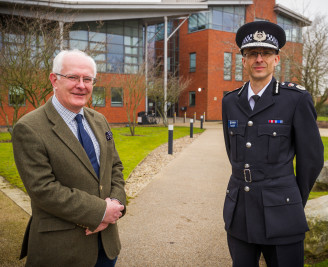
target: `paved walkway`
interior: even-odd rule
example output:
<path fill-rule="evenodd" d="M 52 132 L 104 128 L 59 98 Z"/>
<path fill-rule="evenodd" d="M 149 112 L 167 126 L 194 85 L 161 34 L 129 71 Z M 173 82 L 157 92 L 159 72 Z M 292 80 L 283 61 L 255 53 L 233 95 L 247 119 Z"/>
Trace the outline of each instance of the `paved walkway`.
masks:
<path fill-rule="evenodd" d="M 151 183 L 130 202 L 127 213 L 119 222 L 119 227 L 122 246 L 122 250 L 117 263 L 116 267 L 188 266 L 218 266 L 222 267 L 231 266 L 222 216 L 222 211 L 226 188 L 230 172 L 230 166 L 226 155 L 221 124 L 217 123 L 206 122 L 204 126 L 207 130 L 185 149 L 160 172 Z M 31 213 L 28 196 L 20 190 L 13 187 L 0 176 L 0 190 L 12 199 L 28 213 Z M 320 129 L 321 136 L 328 136 L 328 129 Z M 180 124 L 188 127 L 188 123 Z"/>
<path fill-rule="evenodd" d="M 218 123 L 205 123 L 206 131 L 187 147 L 157 175 L 153 181 L 128 205 L 127 214 L 119 222 L 120 237 L 122 244 L 122 250 L 116 266 L 196 266 L 232 266 L 226 242 L 226 236 L 222 216 L 222 209 L 227 184 L 230 173 L 230 168 L 224 145 L 222 129 Z"/>

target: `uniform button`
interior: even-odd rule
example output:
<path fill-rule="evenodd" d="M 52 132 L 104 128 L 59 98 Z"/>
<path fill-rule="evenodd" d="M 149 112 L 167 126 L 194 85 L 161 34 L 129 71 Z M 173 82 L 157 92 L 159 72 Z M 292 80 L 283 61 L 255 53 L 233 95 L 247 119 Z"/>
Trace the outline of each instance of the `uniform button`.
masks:
<path fill-rule="evenodd" d="M 247 142 L 246 145 L 247 148 L 250 148 L 252 146 L 250 142 Z"/>
<path fill-rule="evenodd" d="M 234 134 L 233 131 L 230 131 L 230 135 L 233 135 Z"/>
<path fill-rule="evenodd" d="M 102 184 L 101 186 L 100 184 L 99 189 L 102 190 L 103 188 Z"/>
<path fill-rule="evenodd" d="M 244 191 L 249 192 L 250 190 L 251 189 L 247 186 L 245 186 L 244 189 Z"/>
<path fill-rule="evenodd" d="M 287 204 L 290 200 L 288 197 L 286 200 Z"/>
<path fill-rule="evenodd" d="M 253 126 L 253 121 L 248 121 L 248 126 Z"/>
<path fill-rule="evenodd" d="M 248 169 L 250 166 L 250 165 L 246 163 L 244 166 L 244 168 Z"/>
<path fill-rule="evenodd" d="M 273 132 L 273 136 L 276 136 L 278 134 L 275 132 Z"/>
<path fill-rule="evenodd" d="M 228 193 L 230 192 L 228 188 L 226 191 L 226 194 L 230 194 Z"/>

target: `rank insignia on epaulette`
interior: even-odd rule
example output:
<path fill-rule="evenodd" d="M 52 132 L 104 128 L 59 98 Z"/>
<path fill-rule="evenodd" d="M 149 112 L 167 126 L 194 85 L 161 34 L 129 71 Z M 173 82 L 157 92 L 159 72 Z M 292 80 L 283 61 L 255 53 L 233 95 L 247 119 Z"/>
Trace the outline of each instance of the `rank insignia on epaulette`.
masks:
<path fill-rule="evenodd" d="M 305 87 L 301 85 L 296 85 L 296 89 L 297 88 L 301 90 L 305 90 Z"/>
<path fill-rule="evenodd" d="M 295 85 L 293 83 L 289 83 L 288 86 L 289 87 L 293 87 Z"/>
<path fill-rule="evenodd" d="M 268 123 L 273 124 L 282 124 L 283 122 L 283 120 L 268 120 Z"/>

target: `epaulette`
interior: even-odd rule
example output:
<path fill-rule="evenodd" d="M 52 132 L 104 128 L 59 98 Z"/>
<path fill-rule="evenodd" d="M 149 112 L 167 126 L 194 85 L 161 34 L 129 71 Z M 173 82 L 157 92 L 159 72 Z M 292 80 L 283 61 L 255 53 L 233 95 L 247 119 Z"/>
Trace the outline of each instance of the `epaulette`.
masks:
<path fill-rule="evenodd" d="M 294 89 L 300 91 L 304 91 L 307 89 L 301 85 L 298 85 L 294 83 L 290 82 L 283 82 L 280 84 L 281 88 L 290 89 Z"/>
<path fill-rule="evenodd" d="M 225 93 L 224 97 L 232 93 L 242 89 L 244 87 L 239 87 L 241 88 L 237 88 L 231 91 Z"/>

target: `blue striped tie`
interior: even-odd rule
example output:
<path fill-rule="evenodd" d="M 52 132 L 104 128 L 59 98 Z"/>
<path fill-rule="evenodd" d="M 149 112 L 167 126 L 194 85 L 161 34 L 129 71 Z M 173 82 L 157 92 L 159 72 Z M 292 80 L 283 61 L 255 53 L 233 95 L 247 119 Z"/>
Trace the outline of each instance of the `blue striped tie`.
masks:
<path fill-rule="evenodd" d="M 92 141 L 90 137 L 84 128 L 83 124 L 82 123 L 82 116 L 83 115 L 79 114 L 75 117 L 76 122 L 77 120 L 78 130 L 78 138 L 80 142 L 84 148 L 96 173 L 99 178 L 99 166 L 96 155 L 94 147 Z"/>

